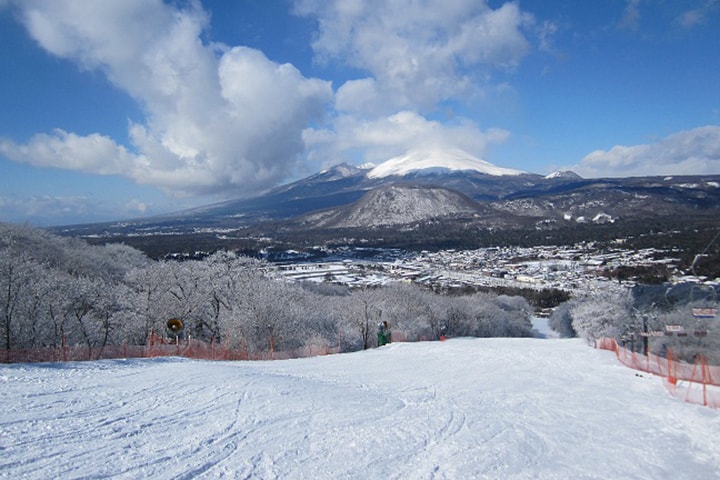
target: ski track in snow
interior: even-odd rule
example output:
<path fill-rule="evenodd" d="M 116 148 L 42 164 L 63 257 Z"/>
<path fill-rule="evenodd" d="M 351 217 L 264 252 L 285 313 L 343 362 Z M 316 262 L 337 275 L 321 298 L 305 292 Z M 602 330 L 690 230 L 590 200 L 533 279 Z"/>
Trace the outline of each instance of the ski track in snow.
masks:
<path fill-rule="evenodd" d="M 152 359 L 0 366 L 0 478 L 153 478 L 157 479 L 228 478 L 359 478 L 434 479 L 489 478 L 542 479 L 659 478 L 720 479 L 720 412 L 669 397 L 658 377 L 642 376 L 618 364 L 612 353 L 590 349 L 580 340 L 496 339 L 455 339 L 444 342 L 390 345 L 365 352 L 274 362 L 207 362 L 178 359 Z"/>

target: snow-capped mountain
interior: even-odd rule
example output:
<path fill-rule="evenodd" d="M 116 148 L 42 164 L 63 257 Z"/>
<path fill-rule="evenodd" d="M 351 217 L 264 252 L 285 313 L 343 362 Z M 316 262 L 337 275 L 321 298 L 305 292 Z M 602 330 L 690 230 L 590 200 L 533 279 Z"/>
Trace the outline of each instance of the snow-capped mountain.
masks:
<path fill-rule="evenodd" d="M 342 163 L 325 170 L 324 170 L 309 178 L 315 178 L 327 181 L 332 180 L 337 180 L 353 176 L 368 169 L 366 169 L 361 166 L 356 166 L 346 163 Z"/>
<path fill-rule="evenodd" d="M 550 180 L 551 179 L 574 179 L 579 180 L 583 178 L 576 173 L 570 170 L 558 170 L 547 175 L 543 178 Z"/>
<path fill-rule="evenodd" d="M 161 217 L 113 223 L 57 228 L 62 234 L 100 237 L 120 235 L 130 239 L 140 236 L 213 234 L 217 232 L 244 232 L 237 238 L 282 239 L 322 242 L 342 229 L 352 229 L 347 238 L 372 238 L 374 229 L 386 239 L 392 237 L 389 226 L 399 226 L 393 242 L 399 245 L 412 240 L 402 225 L 413 224 L 426 229 L 422 241 L 442 238 L 443 245 L 452 244 L 462 237 L 471 244 L 480 232 L 524 229 L 531 232 L 571 228 L 588 224 L 634 225 L 654 218 L 675 219 L 696 225 L 708 221 L 715 222 L 720 208 L 720 176 L 650 177 L 583 179 L 572 172 L 559 172 L 546 176 L 498 167 L 459 150 L 441 151 L 418 150 L 389 160 L 372 168 L 341 164 L 277 188 L 257 197 L 236 199 Z M 167 251 L 168 246 L 160 245 L 159 249 Z"/>
<path fill-rule="evenodd" d="M 450 149 L 448 150 L 413 150 L 399 156 L 392 158 L 370 170 L 367 174 L 368 178 L 382 178 L 392 176 L 402 176 L 412 173 L 424 174 L 435 173 L 442 173 L 450 171 L 472 171 L 494 176 L 520 175 L 526 172 L 512 169 L 499 167 L 480 159 L 460 149 Z"/>

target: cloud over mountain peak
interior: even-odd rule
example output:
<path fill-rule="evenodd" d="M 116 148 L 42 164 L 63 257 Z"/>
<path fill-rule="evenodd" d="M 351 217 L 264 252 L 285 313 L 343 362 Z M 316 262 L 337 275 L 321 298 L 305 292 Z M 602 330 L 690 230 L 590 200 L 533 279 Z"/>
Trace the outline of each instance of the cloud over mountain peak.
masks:
<path fill-rule="evenodd" d="M 402 155 L 390 159 L 372 169 L 368 174 L 368 178 L 381 178 L 394 175 L 402 176 L 411 173 L 435 173 L 439 171 L 475 171 L 489 175 L 497 176 L 512 175 L 521 175 L 523 171 L 500 167 L 480 159 L 460 149 L 430 149 L 426 150 L 411 150 Z"/>

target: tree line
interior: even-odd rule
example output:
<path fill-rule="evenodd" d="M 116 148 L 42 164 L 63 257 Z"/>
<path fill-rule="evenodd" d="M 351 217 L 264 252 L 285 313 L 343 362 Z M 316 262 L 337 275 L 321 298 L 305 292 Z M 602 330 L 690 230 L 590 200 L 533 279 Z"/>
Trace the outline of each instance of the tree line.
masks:
<path fill-rule="evenodd" d="M 699 283 L 684 283 L 686 284 L 638 285 L 633 289 L 619 293 L 599 292 L 582 297 L 574 298 L 560 305 L 550 317 L 550 326 L 564 337 L 581 337 L 592 343 L 599 338 L 608 337 L 616 339 L 619 344 L 641 354 L 646 351 L 665 357 L 670 349 L 682 361 L 693 363 L 700 354 L 713 364 L 720 366 L 720 318 L 694 316 L 693 309 L 717 309 L 717 286 Z"/>
<path fill-rule="evenodd" d="M 24 225 L 0 224 L 0 349 L 6 350 L 79 345 L 95 348 L 111 345 L 144 345 L 152 332 L 162 335 L 170 334 L 166 327 L 169 319 L 180 318 L 184 325 L 183 334 L 199 340 L 221 342 L 230 348 L 262 351 L 270 349 L 270 337 L 275 350 L 290 350 L 310 346 L 340 345 L 342 352 L 375 347 L 377 323 L 387 321 L 393 332 L 401 332 L 407 340 L 439 338 L 441 332 L 453 336 L 531 336 L 531 306 L 521 297 L 478 292 L 461 296 L 442 295 L 413 284 L 398 283 L 376 288 L 349 288 L 341 285 L 290 282 L 279 275 L 263 261 L 222 250 L 200 260 L 153 260 L 137 249 L 123 244 L 92 245 L 80 239 L 62 237 Z"/>

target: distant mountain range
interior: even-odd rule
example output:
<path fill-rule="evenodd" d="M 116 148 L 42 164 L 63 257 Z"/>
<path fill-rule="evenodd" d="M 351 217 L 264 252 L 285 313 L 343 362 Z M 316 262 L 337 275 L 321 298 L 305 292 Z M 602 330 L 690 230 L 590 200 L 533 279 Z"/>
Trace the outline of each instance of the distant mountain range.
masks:
<path fill-rule="evenodd" d="M 67 235 L 94 237 L 131 237 L 198 234 L 240 238 L 295 239 L 307 238 L 314 242 L 333 239 L 342 231 L 345 237 L 387 237 L 393 230 L 406 232 L 405 236 L 421 230 L 428 236 L 428 224 L 451 244 L 452 235 L 470 231 L 476 232 L 520 229 L 549 231 L 583 225 L 643 222 L 662 218 L 664 225 L 674 218 L 686 223 L 700 217 L 704 223 L 720 214 L 720 175 L 584 179 L 571 171 L 560 171 L 544 176 L 495 166 L 460 150 L 440 151 L 412 151 L 376 166 L 357 166 L 342 164 L 252 198 L 227 201 L 164 216 L 130 221 L 63 227 L 54 230 Z"/>

